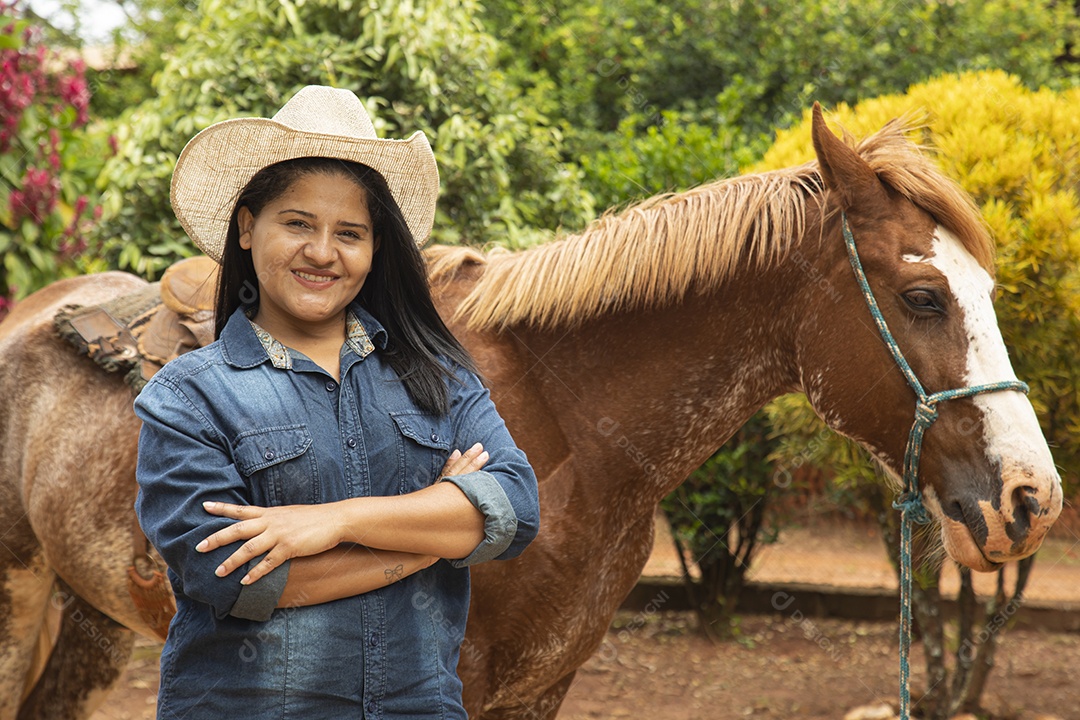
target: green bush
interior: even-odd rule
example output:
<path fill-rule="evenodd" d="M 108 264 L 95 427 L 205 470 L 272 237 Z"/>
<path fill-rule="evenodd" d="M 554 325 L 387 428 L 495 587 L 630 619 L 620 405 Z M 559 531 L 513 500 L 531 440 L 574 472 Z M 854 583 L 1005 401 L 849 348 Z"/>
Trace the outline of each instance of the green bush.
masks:
<path fill-rule="evenodd" d="M 479 26 L 474 0 L 388 3 L 318 0 L 303 2 L 259 0 L 202 0 L 190 23 L 177 30 L 182 41 L 153 83 L 157 95 L 119 117 L 115 127 L 121 153 L 108 164 L 101 178 L 106 210 L 99 232 L 111 264 L 151 276 L 190 249 L 167 204 L 170 175 L 177 156 L 188 138 L 214 121 L 237 116 L 270 116 L 299 88 L 307 84 L 327 84 L 350 89 L 365 99 L 381 136 L 402 137 L 422 129 L 432 141 L 440 168 L 442 191 L 433 236 L 439 242 L 527 242 L 537 234 L 534 228 L 580 227 L 593 213 L 591 198 L 580 189 L 580 170 L 561 160 L 561 133 L 540 110 L 548 105 L 539 86 L 523 90 L 509 80 L 496 64 L 496 41 Z"/>
<path fill-rule="evenodd" d="M 595 198 L 598 206 L 608 208 L 661 193 L 683 190 L 719 178 L 737 175 L 740 168 L 759 159 L 768 145 L 765 136 L 750 137 L 736 127 L 726 124 L 718 113 L 665 111 L 660 112 L 659 120 L 635 114 L 623 119 L 615 133 L 578 133 L 573 139 L 584 175 L 585 186 Z"/>

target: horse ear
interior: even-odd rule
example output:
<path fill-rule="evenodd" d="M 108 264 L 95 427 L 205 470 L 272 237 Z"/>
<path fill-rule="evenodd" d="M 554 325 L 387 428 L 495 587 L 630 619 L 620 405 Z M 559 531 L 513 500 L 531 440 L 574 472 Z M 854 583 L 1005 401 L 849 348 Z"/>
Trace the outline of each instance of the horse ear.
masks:
<path fill-rule="evenodd" d="M 857 205 L 868 206 L 875 202 L 881 203 L 884 187 L 871 167 L 849 146 L 834 135 L 827 126 L 819 103 L 815 101 L 812 113 L 812 138 L 821 174 L 825 187 L 836 195 L 843 210 L 847 210 Z"/>

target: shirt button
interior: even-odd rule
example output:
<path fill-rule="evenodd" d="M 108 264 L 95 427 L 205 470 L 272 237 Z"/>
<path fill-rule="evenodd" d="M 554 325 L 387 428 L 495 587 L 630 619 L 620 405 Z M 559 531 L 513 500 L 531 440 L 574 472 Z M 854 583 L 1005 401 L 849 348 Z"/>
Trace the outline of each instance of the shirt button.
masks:
<path fill-rule="evenodd" d="M 346 443 L 349 448 L 354 448 L 357 446 L 357 442 L 355 438 L 351 437 L 347 439 Z"/>
<path fill-rule="evenodd" d="M 366 704 L 366 709 L 368 713 L 375 713 L 377 708 L 375 700 L 369 699 Z"/>
<path fill-rule="evenodd" d="M 378 646 L 378 637 L 376 633 L 371 633 L 369 640 L 369 644 L 373 647 Z"/>
<path fill-rule="evenodd" d="M 432 433 L 430 437 L 430 438 L 433 442 L 437 442 L 439 441 L 439 437 L 437 433 Z"/>
<path fill-rule="evenodd" d="M 328 392 L 334 392 L 337 388 L 337 384 L 334 380 L 329 380 L 325 382 L 325 387 Z"/>
<path fill-rule="evenodd" d="M 264 459 L 269 460 L 273 460 L 275 457 L 275 452 L 272 450 L 267 449 L 264 453 Z"/>

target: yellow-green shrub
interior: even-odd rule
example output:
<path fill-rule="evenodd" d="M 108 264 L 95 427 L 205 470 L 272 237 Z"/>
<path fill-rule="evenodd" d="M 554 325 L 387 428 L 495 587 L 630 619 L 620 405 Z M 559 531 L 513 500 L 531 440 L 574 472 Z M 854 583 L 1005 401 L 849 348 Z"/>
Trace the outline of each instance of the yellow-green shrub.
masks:
<path fill-rule="evenodd" d="M 931 150 L 944 173 L 956 179 L 974 196 L 997 242 L 998 318 L 1018 376 L 1031 385 L 1030 397 L 1068 488 L 1075 489 L 1080 478 L 1080 197 L 1080 89 L 1061 92 L 1027 90 L 1014 78 L 1000 71 L 944 76 L 912 87 L 905 95 L 891 95 L 833 108 L 826 116 L 834 128 L 840 126 L 859 138 L 875 131 L 892 118 L 908 116 L 925 123 L 912 138 Z M 776 432 L 789 433 L 782 442 L 780 462 L 808 461 L 837 470 L 840 477 L 858 477 L 868 472 L 867 456 L 842 448 L 839 437 L 807 445 L 807 438 L 823 431 L 823 425 L 811 413 L 806 402 L 785 397 L 769 408 Z M 808 110 L 799 125 L 779 133 L 775 143 L 756 170 L 794 165 L 813 158 Z"/>

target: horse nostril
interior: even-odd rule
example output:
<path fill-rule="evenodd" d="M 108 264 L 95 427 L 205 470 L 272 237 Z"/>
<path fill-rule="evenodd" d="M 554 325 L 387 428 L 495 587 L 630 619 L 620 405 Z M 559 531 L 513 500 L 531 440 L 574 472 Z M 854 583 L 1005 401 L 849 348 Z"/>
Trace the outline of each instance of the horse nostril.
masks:
<path fill-rule="evenodd" d="M 1013 491 L 1012 497 L 1014 507 L 1024 506 L 1032 517 L 1038 516 L 1042 511 L 1038 498 L 1038 492 L 1037 488 L 1030 486 L 1020 486 Z"/>
<path fill-rule="evenodd" d="M 1007 525 L 1007 533 L 1014 542 L 1022 540 L 1030 530 L 1032 518 L 1037 517 L 1040 511 L 1036 488 L 1029 486 L 1018 486 L 1011 492 L 1012 514 L 1012 522 Z"/>
<path fill-rule="evenodd" d="M 954 501 L 943 507 L 943 513 L 949 518 L 955 521 L 966 524 L 966 521 L 961 503 L 958 501 Z"/>

